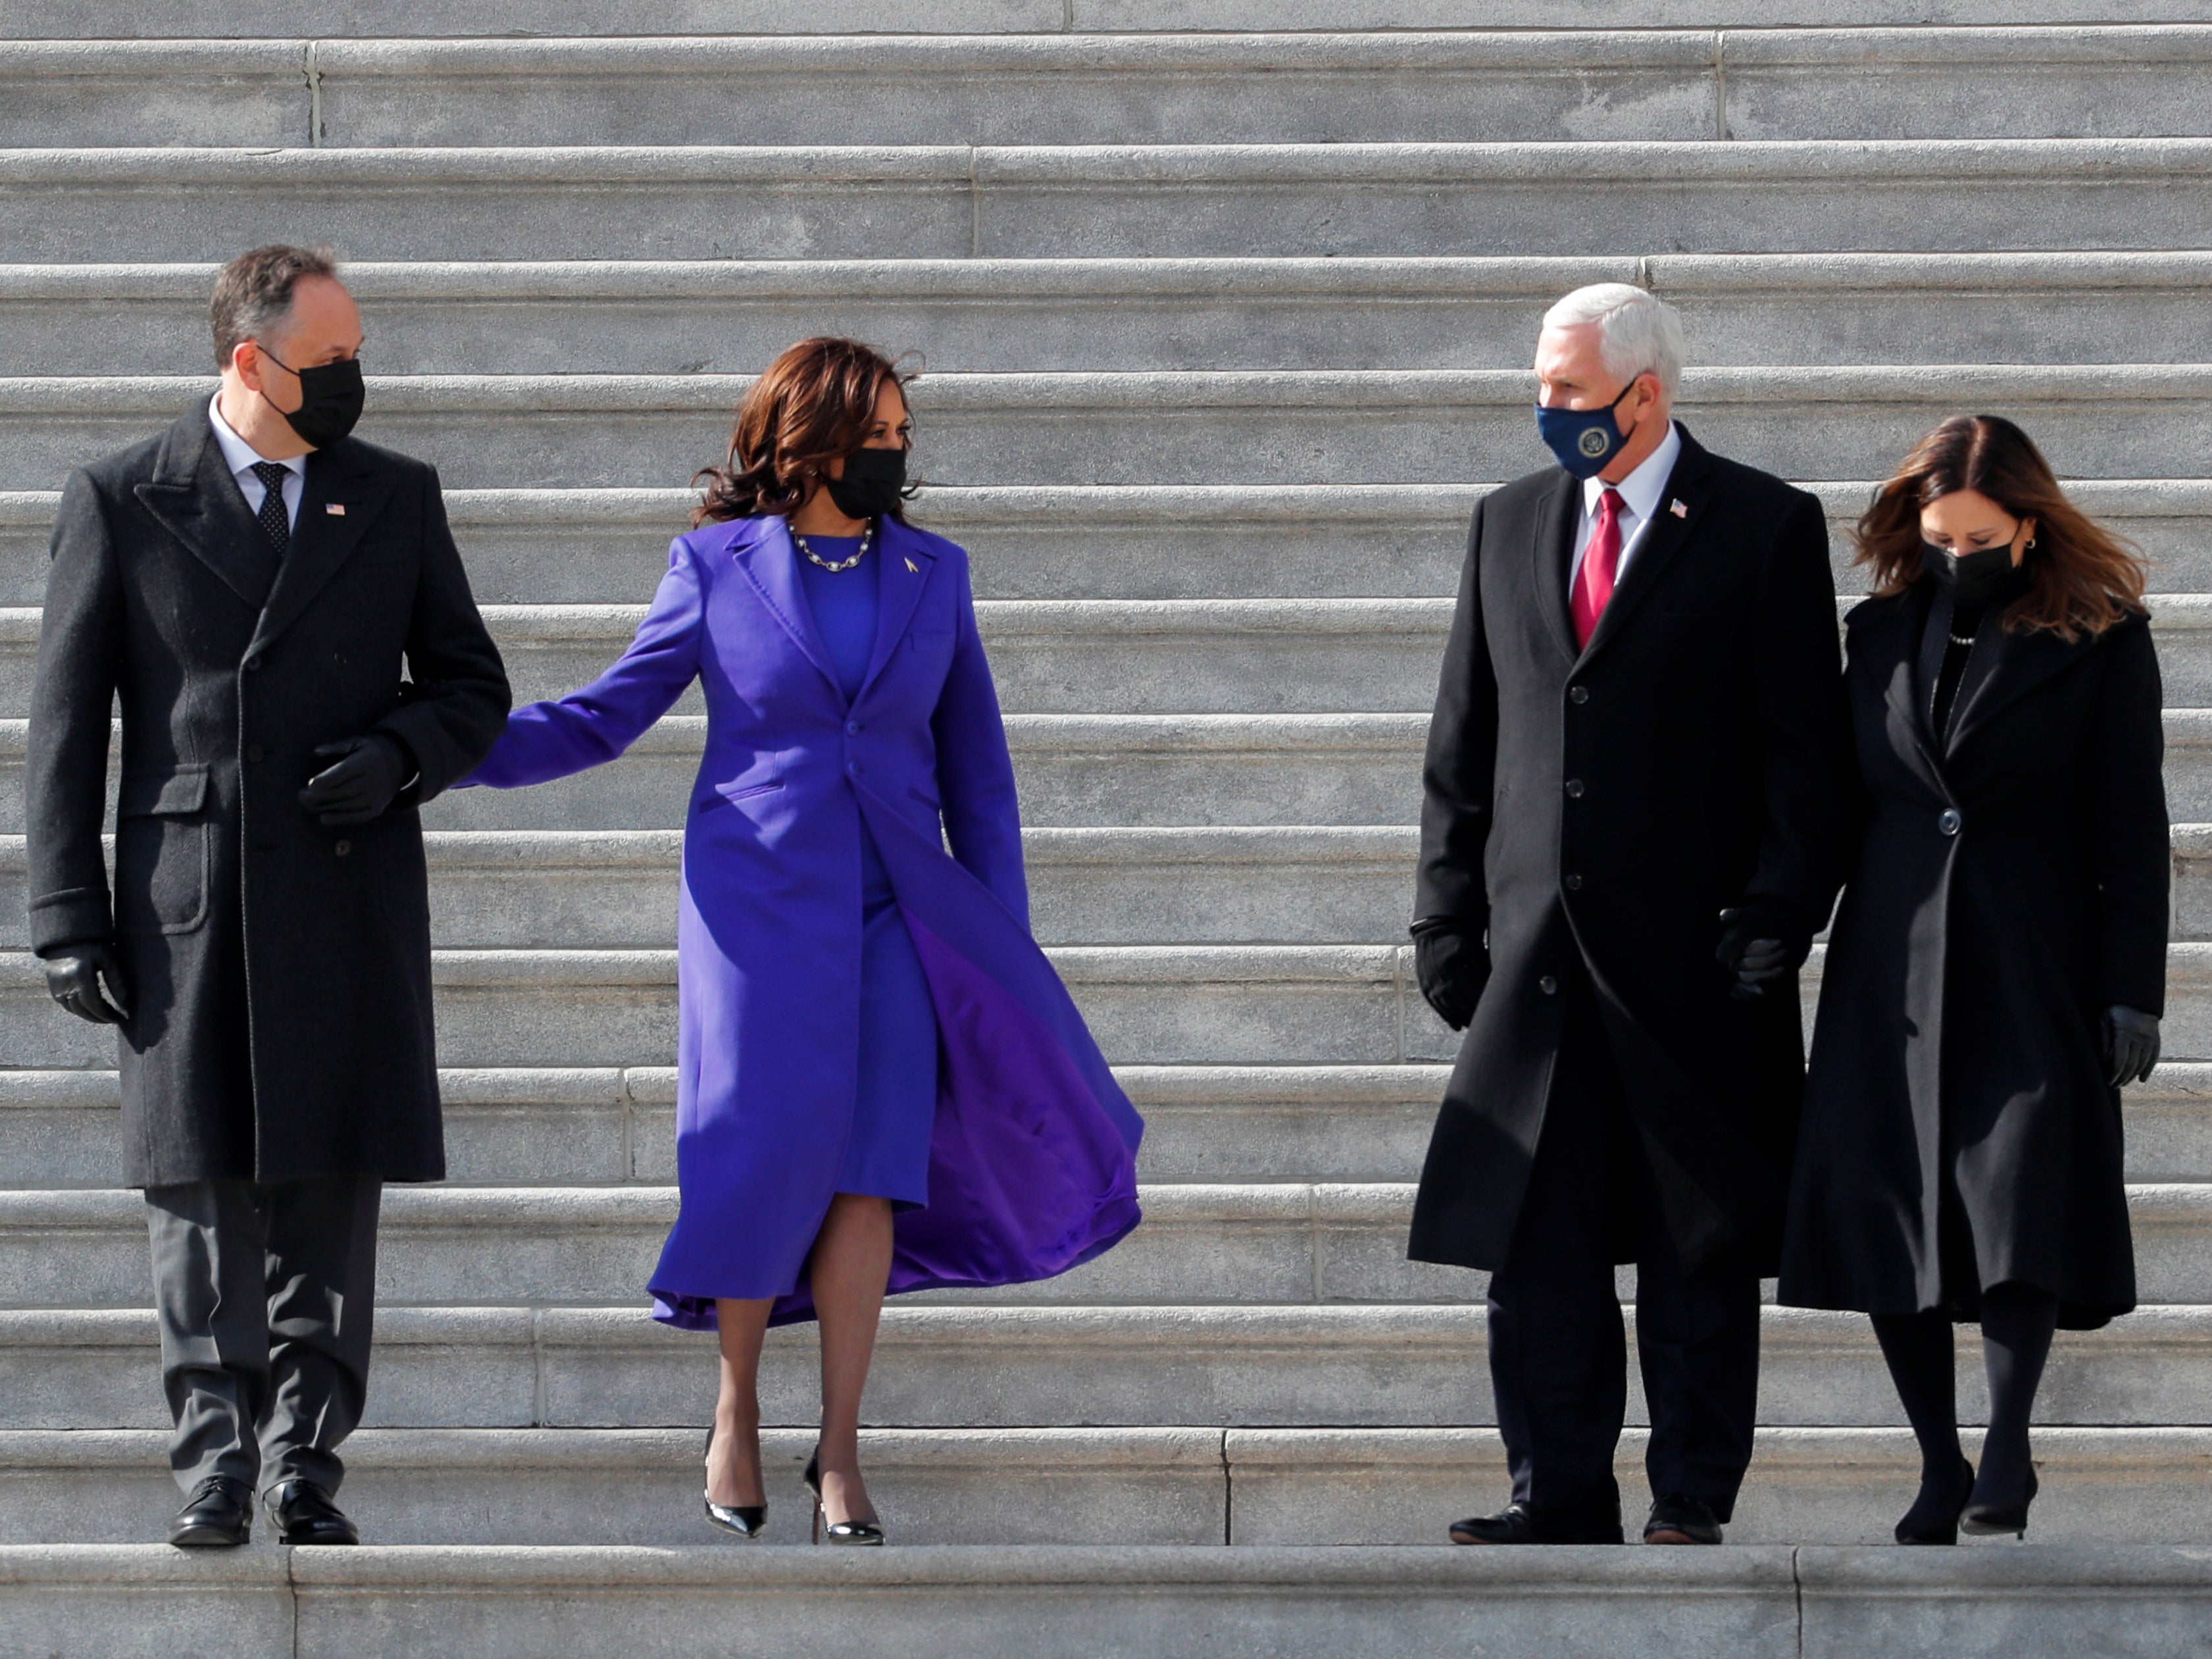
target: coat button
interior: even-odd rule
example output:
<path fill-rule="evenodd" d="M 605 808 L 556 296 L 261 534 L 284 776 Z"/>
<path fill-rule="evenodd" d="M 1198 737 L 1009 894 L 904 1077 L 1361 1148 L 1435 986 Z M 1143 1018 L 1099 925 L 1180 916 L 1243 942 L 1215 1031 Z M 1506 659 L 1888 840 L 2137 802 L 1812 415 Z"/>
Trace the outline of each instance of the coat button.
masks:
<path fill-rule="evenodd" d="M 1565 783 L 1565 792 L 1569 799 L 1581 799 L 1585 792 L 1584 783 L 1577 779 L 1571 779 Z"/>
<path fill-rule="evenodd" d="M 250 744 L 246 749 L 246 757 L 248 761 L 257 763 L 264 759 L 264 751 L 260 744 Z"/>
<path fill-rule="evenodd" d="M 349 840 L 341 839 L 335 843 L 333 849 L 335 855 L 341 858 L 349 855 L 352 849 L 352 844 Z"/>
<path fill-rule="evenodd" d="M 846 729 L 848 735 L 860 735 L 863 730 L 862 723 L 854 720 L 848 723 Z"/>
<path fill-rule="evenodd" d="M 1547 975 L 1540 977 L 1538 983 L 1540 992 L 1547 996 L 1556 994 L 1558 988 L 1558 982 L 1554 976 Z"/>
<path fill-rule="evenodd" d="M 1946 836 L 1956 836 L 1962 826 L 1962 817 L 1956 809 L 1946 809 L 1941 815 L 1938 821 L 1940 832 Z"/>
<path fill-rule="evenodd" d="M 1578 684 L 1571 688 L 1568 694 L 1571 702 L 1578 705 L 1586 703 L 1589 699 L 1589 692 L 1586 687 Z"/>
<path fill-rule="evenodd" d="M 257 671 L 262 666 L 262 659 L 259 654 L 249 656 L 245 661 L 244 667 L 249 671 Z"/>
<path fill-rule="evenodd" d="M 849 762 L 847 769 L 849 775 L 857 776 L 861 775 L 863 769 L 861 764 L 857 762 Z"/>
<path fill-rule="evenodd" d="M 1577 873 L 1568 873 L 1564 878 L 1564 884 L 1569 891 L 1579 890 L 1583 884 L 1583 878 Z"/>

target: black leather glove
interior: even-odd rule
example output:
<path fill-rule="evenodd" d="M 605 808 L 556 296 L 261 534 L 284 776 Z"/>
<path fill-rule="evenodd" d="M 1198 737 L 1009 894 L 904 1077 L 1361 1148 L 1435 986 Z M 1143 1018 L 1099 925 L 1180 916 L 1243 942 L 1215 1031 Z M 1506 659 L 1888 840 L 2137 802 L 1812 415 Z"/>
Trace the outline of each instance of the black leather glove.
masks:
<path fill-rule="evenodd" d="M 1717 960 L 1736 976 L 1729 994 L 1745 999 L 1764 996 L 1766 987 L 1778 984 L 1796 971 L 1808 957 L 1815 926 L 1797 905 L 1769 896 L 1751 896 L 1741 905 L 1720 912 L 1723 930 L 1716 951 Z"/>
<path fill-rule="evenodd" d="M 1489 955 L 1481 930 L 1455 920 L 1437 918 L 1416 922 L 1413 927 L 1417 980 L 1422 996 L 1451 1030 L 1462 1030 L 1470 1023 L 1491 973 Z"/>
<path fill-rule="evenodd" d="M 109 942 L 94 940 L 69 944 L 45 960 L 49 992 L 59 1006 L 79 1018 L 95 1024 L 123 1024 L 131 1018 L 130 992 L 118 950 Z"/>
<path fill-rule="evenodd" d="M 2114 1089 L 2131 1081 L 2146 1081 L 2157 1062 L 2160 1052 L 2160 1018 L 2125 1006 L 2112 1006 L 2106 1010 L 2102 1022 L 2108 1081 Z"/>
<path fill-rule="evenodd" d="M 415 769 L 411 757 L 399 740 L 381 732 L 317 747 L 313 755 L 336 762 L 313 775 L 299 795 L 300 803 L 326 827 L 340 827 L 367 823 L 386 811 Z"/>

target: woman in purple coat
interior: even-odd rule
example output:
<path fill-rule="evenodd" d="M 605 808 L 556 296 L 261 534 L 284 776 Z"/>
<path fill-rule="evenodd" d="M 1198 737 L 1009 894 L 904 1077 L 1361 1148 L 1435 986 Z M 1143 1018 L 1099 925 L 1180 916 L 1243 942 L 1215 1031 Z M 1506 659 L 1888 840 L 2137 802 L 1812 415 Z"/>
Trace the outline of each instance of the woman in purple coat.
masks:
<path fill-rule="evenodd" d="M 467 782 L 508 788 L 566 775 L 617 757 L 697 679 L 704 688 L 708 736 L 687 815 L 679 917 L 678 1215 L 650 1285 L 657 1319 L 720 1334 L 720 1389 L 707 1450 L 707 1517 L 737 1536 L 757 1537 L 766 1520 L 755 1382 L 766 1326 L 816 1317 L 822 1331 L 823 1431 L 808 1479 L 832 1543 L 883 1541 L 858 1468 L 858 1413 L 885 1291 L 1005 1285 L 1054 1275 L 1103 1252 L 1138 1224 L 1133 1158 L 1143 1127 L 1030 932 L 1014 778 L 961 548 L 905 523 L 902 501 L 911 426 L 893 363 L 855 341 L 816 337 L 791 347 L 755 382 L 739 411 L 726 466 L 706 471 L 707 495 L 627 653 L 589 687 L 513 713 L 502 738 Z"/>

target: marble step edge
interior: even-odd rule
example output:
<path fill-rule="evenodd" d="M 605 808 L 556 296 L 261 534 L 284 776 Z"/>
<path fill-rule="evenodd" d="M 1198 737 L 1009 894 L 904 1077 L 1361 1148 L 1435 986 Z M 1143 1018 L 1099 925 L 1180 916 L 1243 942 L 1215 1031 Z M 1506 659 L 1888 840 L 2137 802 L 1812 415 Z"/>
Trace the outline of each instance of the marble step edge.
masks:
<path fill-rule="evenodd" d="M 1322 483 L 1249 486 L 1231 484 L 926 487 L 915 512 L 933 526 L 955 532 L 980 528 L 1019 529 L 1055 519 L 1080 520 L 1086 526 L 1182 526 L 1194 520 L 1297 526 L 1437 522 L 1461 530 L 1475 504 L 1498 485 Z M 446 489 L 443 495 L 451 523 L 462 531 L 497 526 L 653 526 L 673 535 L 684 527 L 697 493 L 683 489 L 611 488 Z M 2067 493 L 2082 509 L 2100 519 L 2212 517 L 2212 479 L 2069 480 Z M 58 490 L 0 490 L 0 529 L 43 530 L 51 525 L 61 497 Z M 1855 520 L 1875 486 L 1872 481 L 1808 481 L 1798 485 L 1819 495 L 1832 520 Z"/>
<path fill-rule="evenodd" d="M 382 1225 L 386 1235 L 470 1233 L 538 1230 L 572 1236 L 586 1230 L 663 1229 L 675 1220 L 679 1198 L 676 1186 L 638 1184 L 570 1187 L 392 1186 L 384 1194 Z M 1416 1188 L 1412 1182 L 1286 1181 L 1269 1182 L 1142 1183 L 1138 1191 L 1146 1225 L 1157 1229 L 1249 1224 L 1363 1229 L 1401 1224 L 1411 1212 Z M 143 1195 L 131 1188 L 0 1188 L 0 1231 L 67 1233 L 141 1231 L 144 1224 Z M 2212 1233 L 2212 1182 L 2129 1183 L 2126 1192 L 2131 1225 L 2136 1232 Z"/>
<path fill-rule="evenodd" d="M 1668 298 L 1788 295 L 1980 295 L 1998 285 L 2008 293 L 2201 289 L 2212 285 L 2212 251 L 1994 251 L 1972 257 L 1921 252 L 1654 253 L 1621 256 L 1079 257 L 1063 259 L 1001 256 L 956 259 L 592 259 L 483 261 L 346 261 L 347 286 L 363 300 L 456 301 L 592 300 L 1018 301 L 1034 298 L 1116 299 L 1547 299 L 1588 283 L 1632 282 Z M 0 304 L 33 301 L 168 301 L 200 307 L 220 266 L 211 262 L 0 264 Z"/>
<path fill-rule="evenodd" d="M 916 412 L 939 415 L 1085 409 L 1141 412 L 1176 410 L 1318 410 L 1526 409 L 1534 382 L 1528 369 L 1334 369 L 979 371 L 934 374 L 915 382 L 911 394 Z M 1679 406 L 1689 413 L 1703 406 L 1997 400 L 2092 404 L 2104 402 L 2202 404 L 2212 397 L 2212 363 L 2025 365 L 1936 364 L 1708 367 L 1686 368 Z M 368 395 L 378 408 L 398 414 L 609 414 L 721 411 L 735 408 L 754 380 L 750 374 L 696 374 L 368 375 Z M 195 375 L 56 375 L 0 377 L 0 416 L 170 414 L 214 392 L 215 378 Z"/>
<path fill-rule="evenodd" d="M 2212 170 L 2212 137 L 2142 138 L 1683 140 L 1110 145 L 495 146 L 404 149 L 63 148 L 0 150 L 0 187 L 195 185 L 518 186 L 526 185 L 857 184 L 969 191 L 1031 185 L 1553 184 L 1585 187 L 1600 181 L 1875 186 L 2004 179 L 2176 182 Z"/>
<path fill-rule="evenodd" d="M 2212 27 L 2200 23 L 2113 21 L 2052 25 L 1897 27 L 1378 30 L 1277 33 L 990 34 L 917 36 L 604 37 L 57 40 L 0 42 L 0 76 L 265 76 L 303 82 L 307 73 L 331 77 L 631 76 L 928 74 L 1369 71 L 1426 75 L 1463 70 L 1586 73 L 1616 68 L 1717 70 L 1783 65 L 1864 70 L 1893 64 L 2195 64 L 2212 61 Z"/>
<path fill-rule="evenodd" d="M 894 1299 L 883 1312 L 878 1350 L 1004 1355 L 1018 1345 L 1024 1354 L 1169 1352 L 1182 1359 L 1275 1354 L 1404 1359 L 1415 1355 L 1468 1356 L 1485 1346 L 1487 1316 L 1483 1305 L 1400 1304 L 904 1305 Z M 677 1331 L 652 1320 L 641 1306 L 380 1304 L 375 1312 L 378 1345 L 422 1349 L 584 1349 L 596 1352 L 697 1357 L 705 1345 L 698 1333 Z M 159 1346 L 155 1314 L 151 1308 L 0 1309 L 0 1355 L 30 1349 L 144 1351 Z M 2063 1333 L 2058 1340 L 2086 1359 L 2212 1358 L 2212 1305 L 2148 1304 L 2093 1334 Z M 1768 1305 L 1761 1307 L 1760 1354 L 1767 1359 L 1873 1355 L 1873 1335 L 1863 1315 Z M 771 1334 L 772 1343 L 811 1348 L 811 1332 Z M 1623 1304 L 1630 1343 L 1634 1341 L 1632 1303 Z"/>

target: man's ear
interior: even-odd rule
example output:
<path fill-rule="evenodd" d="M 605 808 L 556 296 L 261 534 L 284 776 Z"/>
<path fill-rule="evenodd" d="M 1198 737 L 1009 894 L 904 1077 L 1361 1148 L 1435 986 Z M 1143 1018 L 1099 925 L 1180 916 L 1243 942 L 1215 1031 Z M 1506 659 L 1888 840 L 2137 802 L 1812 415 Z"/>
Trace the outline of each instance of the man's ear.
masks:
<path fill-rule="evenodd" d="M 234 348 L 231 359 L 231 368 L 244 385 L 256 392 L 261 391 L 260 356 L 258 346 L 251 339 L 238 343 Z"/>

